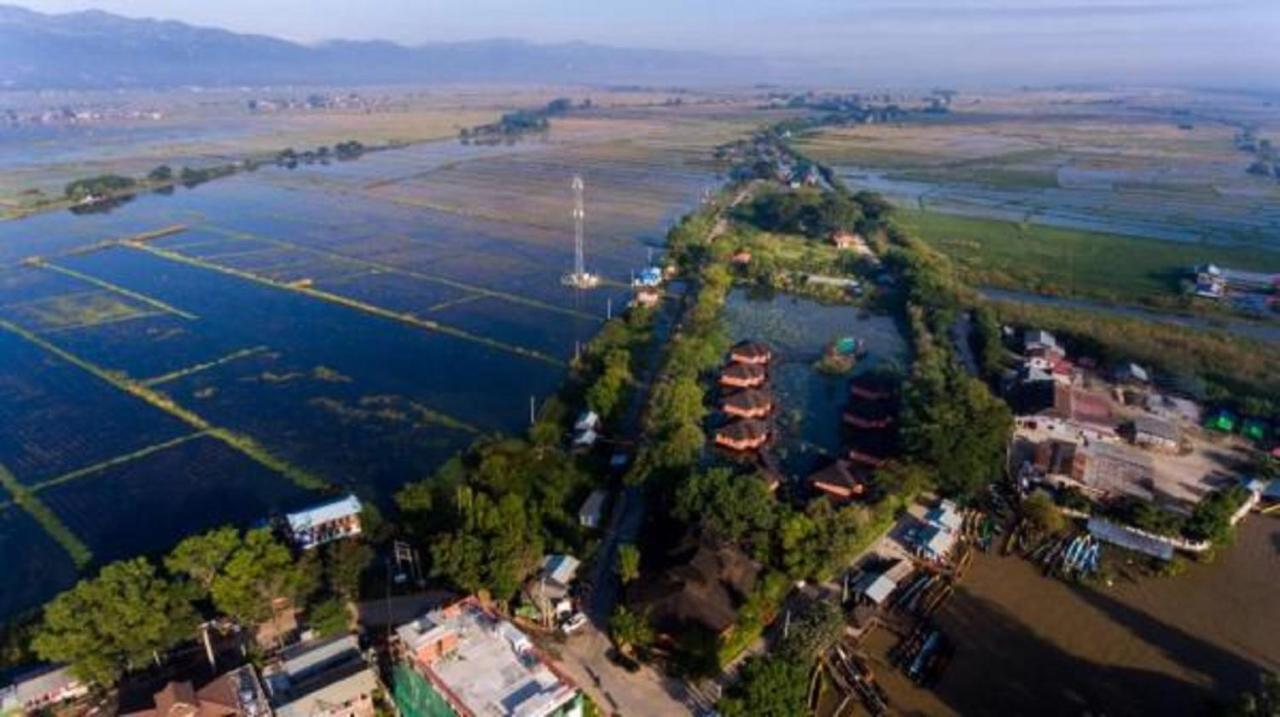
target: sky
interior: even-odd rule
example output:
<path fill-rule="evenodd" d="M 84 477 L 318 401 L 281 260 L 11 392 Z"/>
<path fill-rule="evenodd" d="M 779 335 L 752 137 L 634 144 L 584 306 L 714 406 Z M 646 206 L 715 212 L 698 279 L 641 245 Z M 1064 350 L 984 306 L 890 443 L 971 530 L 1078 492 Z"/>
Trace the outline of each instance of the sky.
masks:
<path fill-rule="evenodd" d="M 1280 87 L 1280 0 L 460 0 L 13 0 L 36 11 L 61 12 L 94 8 L 128 16 L 173 19 L 312 42 L 328 39 L 386 39 L 407 44 L 503 37 L 543 42 L 582 41 L 624 46 L 701 50 L 812 61 L 850 73 L 851 81 L 886 84 L 1164 84 L 1236 87 Z"/>

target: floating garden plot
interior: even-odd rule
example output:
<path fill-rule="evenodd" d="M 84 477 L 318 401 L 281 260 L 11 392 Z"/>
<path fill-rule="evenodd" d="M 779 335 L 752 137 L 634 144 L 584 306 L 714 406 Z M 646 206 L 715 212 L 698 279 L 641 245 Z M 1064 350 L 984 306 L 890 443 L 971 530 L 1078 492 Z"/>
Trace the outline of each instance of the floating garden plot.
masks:
<path fill-rule="evenodd" d="M 76 568 L 66 551 L 60 546 L 25 512 L 11 503 L 0 508 L 0 569 L 3 573 L 0 583 L 0 616 L 7 616 L 38 607 L 54 593 L 70 587 L 77 578 Z M 0 491 L 0 502 L 6 502 L 9 498 Z"/>
<path fill-rule="evenodd" d="M 245 345 L 235 331 L 217 329 L 202 321 L 191 321 L 175 316 L 163 314 L 56 334 L 54 338 L 60 346 L 107 369 L 119 371 L 135 379 L 142 380 L 153 378 L 217 359 L 259 344 Z"/>
<path fill-rule="evenodd" d="M 88 290 L 41 298 L 0 308 L 0 317 L 37 333 L 59 332 L 120 322 L 139 317 L 154 315 L 154 310 L 103 290 Z"/>
<path fill-rule="evenodd" d="M 280 512 L 300 508 L 317 497 L 217 441 L 208 437 L 192 440 L 152 455 L 38 491 L 39 496 L 90 548 L 99 560 L 108 561 L 167 549 L 183 537 L 228 523 L 244 525 Z"/>
<path fill-rule="evenodd" d="M 398 350 L 374 362 L 380 341 L 375 335 L 352 338 L 362 346 L 371 344 L 372 355 L 353 347 L 336 347 L 317 364 L 318 351 L 264 353 L 175 380 L 165 386 L 179 399 L 213 421 L 252 436 L 277 455 L 332 480 L 376 488 L 375 493 L 386 497 L 406 480 L 431 468 L 471 441 L 477 433 L 498 427 L 513 428 L 527 412 L 528 393 L 521 400 L 483 395 L 487 358 L 501 354 L 459 346 L 470 369 L 466 372 L 450 371 L 427 358 L 428 353 L 407 354 Z M 501 360 L 506 371 L 525 363 L 534 368 L 524 371 L 533 386 L 549 391 L 559 378 L 556 369 L 514 359 Z"/>
<path fill-rule="evenodd" d="M 186 425 L 144 402 L 124 393 L 79 368 L 50 355 L 19 336 L 0 328 L 0 433 L 0 457 L 20 482 L 29 485 L 153 444 L 163 442 L 190 431 Z"/>

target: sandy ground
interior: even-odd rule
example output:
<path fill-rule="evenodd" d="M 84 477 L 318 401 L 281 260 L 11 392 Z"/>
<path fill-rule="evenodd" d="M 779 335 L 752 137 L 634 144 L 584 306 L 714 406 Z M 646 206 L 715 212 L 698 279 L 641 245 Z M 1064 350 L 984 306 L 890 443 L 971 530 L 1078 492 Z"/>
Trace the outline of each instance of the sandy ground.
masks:
<path fill-rule="evenodd" d="M 1280 579 L 1280 519 L 1254 515 L 1241 526 L 1236 543 L 1210 565 L 1194 565 L 1181 577 L 1121 581 L 1108 589 L 1079 586 L 1044 577 L 1034 566 L 1018 558 L 980 555 L 938 620 L 957 645 L 955 658 L 934 691 L 919 689 L 886 667 L 876 669 L 897 713 L 913 715 L 1103 714 L 1110 715 L 1203 715 L 1255 685 L 1260 669 L 1280 670 L 1280 605 L 1274 598 Z M 883 654 L 895 643 L 894 636 L 881 632 L 869 641 L 870 652 Z"/>

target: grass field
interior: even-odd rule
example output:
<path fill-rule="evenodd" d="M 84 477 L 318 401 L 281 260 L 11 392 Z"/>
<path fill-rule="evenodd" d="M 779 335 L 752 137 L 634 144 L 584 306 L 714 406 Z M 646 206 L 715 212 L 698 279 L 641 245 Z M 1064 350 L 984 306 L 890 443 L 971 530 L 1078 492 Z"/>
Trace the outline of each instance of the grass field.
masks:
<path fill-rule="evenodd" d="M 1191 266 L 1209 261 L 1225 266 L 1262 271 L 1280 271 L 1280 252 L 1248 247 L 1170 242 L 1143 238 L 1006 221 L 903 210 L 898 215 L 905 229 L 951 257 L 970 283 L 1054 294 L 1071 295 L 1124 303 L 1141 303 L 1166 307 L 1191 306 L 1187 299 L 1179 295 L 1179 281 Z"/>

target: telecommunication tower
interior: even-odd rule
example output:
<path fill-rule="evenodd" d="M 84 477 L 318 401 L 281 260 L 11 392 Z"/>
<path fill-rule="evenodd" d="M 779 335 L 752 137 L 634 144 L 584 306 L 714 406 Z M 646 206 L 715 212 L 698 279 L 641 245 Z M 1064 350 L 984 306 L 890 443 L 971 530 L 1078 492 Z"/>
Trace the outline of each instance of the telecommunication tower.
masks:
<path fill-rule="evenodd" d="M 562 283 L 580 289 L 591 288 L 599 284 L 599 278 L 587 272 L 585 267 L 584 244 L 584 222 L 585 214 L 583 194 L 584 184 L 581 176 L 575 175 L 571 183 L 571 187 L 574 195 L 574 203 L 572 214 L 574 225 L 575 250 L 573 272 L 562 277 Z"/>

